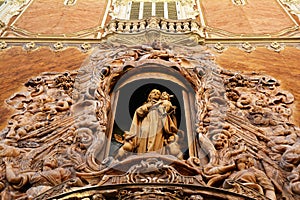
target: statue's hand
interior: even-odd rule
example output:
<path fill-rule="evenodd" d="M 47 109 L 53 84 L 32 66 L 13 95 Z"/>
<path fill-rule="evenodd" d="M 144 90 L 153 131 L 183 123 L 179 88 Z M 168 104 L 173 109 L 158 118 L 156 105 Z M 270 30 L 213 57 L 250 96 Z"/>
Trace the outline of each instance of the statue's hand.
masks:
<path fill-rule="evenodd" d="M 6 157 L 4 157 L 3 160 L 5 164 L 6 167 L 12 167 L 13 162 L 12 161 L 10 158 Z"/>
<path fill-rule="evenodd" d="M 157 103 L 152 104 L 152 107 L 156 107 L 162 104 L 164 102 L 160 101 L 155 102 Z"/>
<path fill-rule="evenodd" d="M 171 135 L 168 139 L 169 144 L 170 143 L 174 142 L 176 138 L 175 137 L 173 134 L 172 137 Z"/>
<path fill-rule="evenodd" d="M 122 136 L 118 135 L 119 134 L 114 134 L 114 137 L 116 141 L 122 144 L 124 144 L 124 140 L 123 140 Z"/>
<path fill-rule="evenodd" d="M 155 102 L 149 102 L 143 105 L 146 106 L 147 109 L 149 109 L 156 104 L 153 103 Z"/>

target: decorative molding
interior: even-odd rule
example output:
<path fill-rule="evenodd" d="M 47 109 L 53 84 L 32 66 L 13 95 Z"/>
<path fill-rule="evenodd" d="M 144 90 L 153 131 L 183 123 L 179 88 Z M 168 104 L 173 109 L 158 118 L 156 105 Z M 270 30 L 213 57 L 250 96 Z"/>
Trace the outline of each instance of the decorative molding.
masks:
<path fill-rule="evenodd" d="M 63 43 L 62 42 L 58 42 L 54 44 L 53 47 L 55 51 L 60 51 L 64 49 L 65 47 Z"/>
<path fill-rule="evenodd" d="M 226 47 L 222 44 L 219 42 L 214 45 L 214 49 L 219 53 L 223 53 L 226 49 Z"/>
<path fill-rule="evenodd" d="M 244 44 L 243 42 L 240 48 L 244 51 L 248 53 L 250 53 L 255 50 L 255 47 L 248 42 L 244 42 Z"/>
<path fill-rule="evenodd" d="M 23 48 L 26 50 L 28 50 L 28 51 L 37 49 L 37 47 L 35 43 L 33 42 L 28 42 L 30 43 L 26 43 Z"/>
<path fill-rule="evenodd" d="M 299 38 L 262 38 L 258 37 L 254 38 L 242 38 L 238 39 L 234 38 L 228 39 L 207 39 L 199 37 L 192 32 L 173 35 L 168 34 L 168 32 L 153 30 L 146 30 L 141 33 L 138 32 L 129 34 L 125 33 L 115 33 L 107 31 L 107 33 L 103 35 L 102 39 L 77 39 L 73 38 L 63 39 L 58 37 L 54 38 L 2 38 L 0 46 L 0 51 L 3 51 L 9 48 L 21 46 L 27 51 L 35 50 L 44 47 L 50 48 L 51 50 L 56 51 L 54 47 L 54 43 L 61 43 L 65 45 L 65 47 L 76 48 L 85 53 L 91 52 L 90 50 L 96 47 L 101 43 L 108 41 L 115 43 L 126 44 L 132 45 L 134 40 L 134 44 L 140 43 L 141 44 L 148 43 L 154 40 L 159 40 L 172 43 L 180 44 L 186 46 L 194 46 L 199 43 L 219 53 L 224 52 L 229 47 L 238 48 L 246 52 L 246 49 L 241 48 L 244 43 L 248 43 L 252 45 L 254 52 L 259 47 L 264 47 L 276 52 L 283 51 L 287 47 L 293 47 L 299 49 Z M 35 43 L 35 48 L 27 48 L 26 46 L 32 43 Z"/>
<path fill-rule="evenodd" d="M 81 50 L 84 52 L 88 52 L 92 47 L 93 46 L 89 43 L 82 43 L 84 44 L 80 45 Z"/>
<path fill-rule="evenodd" d="M 278 81 L 272 77 L 255 73 L 243 74 L 223 69 L 215 64 L 213 55 L 200 46 L 186 47 L 175 45 L 171 47 L 155 41 L 152 45 L 116 46 L 104 44 L 95 50 L 89 60 L 78 72 L 58 73 L 45 73 L 38 77 L 31 79 L 25 84 L 26 90 L 13 95 L 6 103 L 16 111 L 11 117 L 6 129 L 2 130 L 0 146 L 6 150 L 0 152 L 4 162 L 1 166 L 4 179 L 0 180 L 2 188 L 1 195 L 7 197 L 24 196 L 32 196 L 38 199 L 56 198 L 62 195 L 70 199 L 79 192 L 87 198 L 97 194 L 104 200 L 108 194 L 115 195 L 114 190 L 105 193 L 101 192 L 109 187 L 121 187 L 128 193 L 118 193 L 122 198 L 153 194 L 157 192 L 179 198 L 178 194 L 165 192 L 167 187 L 180 186 L 187 197 L 197 195 L 205 199 L 206 195 L 217 199 L 229 195 L 242 199 L 246 196 L 256 199 L 276 198 L 297 199 L 300 193 L 298 186 L 299 160 L 299 128 L 290 122 L 292 111 L 293 95 L 281 89 Z M 194 112 L 190 122 L 196 126 L 185 134 L 194 142 L 188 158 L 181 160 L 171 155 L 162 155 L 152 152 L 140 155 L 133 155 L 121 161 L 109 156 L 106 149 L 111 142 L 108 129 L 110 128 L 110 112 L 114 103 L 114 88 L 120 78 L 131 72 L 158 65 L 168 71 L 172 71 L 190 83 L 195 92 Z M 42 181 L 35 181 L 34 177 L 50 177 Z M 30 183 L 34 183 L 28 191 L 26 185 Z M 148 190 L 151 186 L 155 190 Z M 48 192 L 40 194 L 43 190 Z M 238 163 L 244 163 L 243 167 Z M 53 179 L 57 181 L 49 183 Z"/>
<path fill-rule="evenodd" d="M 268 48 L 271 50 L 276 51 L 274 52 L 279 52 L 283 50 L 284 50 L 284 45 L 277 42 L 272 42 Z"/>
<path fill-rule="evenodd" d="M 10 25 L 12 26 L 5 27 L 3 30 L 3 36 L 7 35 L 11 35 L 11 37 L 22 38 L 63 38 L 68 39 L 75 38 L 77 39 L 82 38 L 87 39 L 94 38 L 96 39 L 95 35 L 101 35 L 104 29 L 104 28 L 99 27 L 99 26 L 87 29 L 72 33 L 66 34 L 51 35 L 45 34 L 34 33 L 14 26 L 15 25 Z"/>
<path fill-rule="evenodd" d="M 205 33 L 208 34 L 207 38 L 249 38 L 253 37 L 254 38 L 264 38 L 281 37 L 283 38 L 291 36 L 296 33 L 299 33 L 299 26 L 297 25 L 293 25 L 295 26 L 288 27 L 284 29 L 277 32 L 265 34 L 238 34 L 227 31 L 213 27 L 207 26 L 205 28 Z"/>
<path fill-rule="evenodd" d="M 8 44 L 4 41 L 3 40 L 0 44 L 0 50 L 3 50 L 8 48 Z"/>
<path fill-rule="evenodd" d="M 206 185 L 202 179 L 200 171 L 196 171 L 190 166 L 173 158 L 171 156 L 167 159 L 158 155 L 146 155 L 144 159 L 141 159 L 141 157 L 132 157 L 132 163 L 137 163 L 130 166 L 129 169 L 126 169 L 125 173 L 121 175 L 104 175 L 102 179 L 98 185 L 104 185 L 127 184 L 176 184 L 188 184 L 202 186 Z M 128 168 L 128 164 L 122 164 L 129 161 L 127 160 L 117 163 L 113 166 L 111 166 L 111 169 L 123 168 Z M 183 175 L 183 173 L 187 175 Z"/>

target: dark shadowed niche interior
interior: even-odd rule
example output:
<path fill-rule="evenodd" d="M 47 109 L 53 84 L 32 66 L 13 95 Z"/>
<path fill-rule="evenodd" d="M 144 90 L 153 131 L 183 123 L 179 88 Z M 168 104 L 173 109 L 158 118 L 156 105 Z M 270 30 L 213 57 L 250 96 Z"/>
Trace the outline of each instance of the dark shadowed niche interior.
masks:
<path fill-rule="evenodd" d="M 106 151 L 108 156 L 114 157 L 122 145 L 121 143 L 117 142 L 114 136 L 116 134 L 122 137 L 125 131 L 129 131 L 132 123 L 132 119 L 137 108 L 143 105 L 147 100 L 149 94 L 153 89 L 157 89 L 164 93 L 164 91 L 173 96 L 170 100 L 173 106 L 176 106 L 175 113 L 178 129 L 183 131 L 184 134 L 180 134 L 180 146 L 184 159 L 187 159 L 189 156 L 194 155 L 194 129 L 193 125 L 195 113 L 194 102 L 195 93 L 190 84 L 179 72 L 169 67 L 160 66 L 156 64 L 150 65 L 149 65 L 139 67 L 128 71 L 127 73 L 123 75 L 117 83 L 112 92 L 111 100 L 110 127 L 113 127 L 108 130 L 108 137 L 110 142 L 107 146 Z"/>

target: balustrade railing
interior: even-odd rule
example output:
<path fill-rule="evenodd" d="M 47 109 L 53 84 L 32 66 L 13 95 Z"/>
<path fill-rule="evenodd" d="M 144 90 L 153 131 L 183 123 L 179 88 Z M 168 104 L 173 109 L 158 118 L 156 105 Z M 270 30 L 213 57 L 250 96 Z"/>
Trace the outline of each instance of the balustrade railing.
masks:
<path fill-rule="evenodd" d="M 108 26 L 108 30 L 107 31 L 111 33 L 136 33 L 151 29 L 157 29 L 165 32 L 178 33 L 196 32 L 200 31 L 200 26 L 196 21 L 192 19 L 184 20 L 172 20 L 160 18 L 148 18 L 150 19 L 136 20 L 120 20 L 116 19 L 111 21 Z"/>

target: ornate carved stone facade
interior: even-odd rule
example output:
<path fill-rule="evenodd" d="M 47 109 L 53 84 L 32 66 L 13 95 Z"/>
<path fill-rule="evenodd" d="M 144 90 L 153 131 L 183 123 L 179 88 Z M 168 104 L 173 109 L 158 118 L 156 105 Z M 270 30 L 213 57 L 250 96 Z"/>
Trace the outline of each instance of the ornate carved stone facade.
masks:
<path fill-rule="evenodd" d="M 222 69 L 214 63 L 214 56 L 201 46 L 189 47 L 170 46 L 159 43 L 148 45 L 126 46 L 112 46 L 104 43 L 95 51 L 86 65 L 76 72 L 54 73 L 45 73 L 40 76 L 30 80 L 25 84 L 26 90 L 12 96 L 7 103 L 15 109 L 15 114 L 11 116 L 8 126 L 1 133 L 2 178 L 1 183 L 2 197 L 8 199 L 22 199 L 26 197 L 38 199 L 71 199 L 77 197 L 91 199 L 109 199 L 113 197 L 120 199 L 144 198 L 191 199 L 252 199 L 297 199 L 299 195 L 299 128 L 292 124 L 289 119 L 292 114 L 293 95 L 281 89 L 278 81 L 270 76 L 255 73 L 243 74 Z M 181 88 L 192 87 L 181 96 L 174 92 L 179 100 L 179 107 L 184 107 L 179 123 L 185 124 L 177 134 L 177 139 L 164 144 L 171 152 L 163 154 L 159 151 L 137 152 L 129 148 L 123 148 L 126 154 L 122 158 L 116 157 L 111 152 L 113 137 L 113 120 L 118 113 L 122 90 L 129 85 L 144 79 L 154 81 L 165 87 L 174 85 Z M 171 150 L 185 152 L 184 156 L 177 156 Z M 162 82 L 167 77 L 171 84 Z"/>
<path fill-rule="evenodd" d="M 293 123 L 292 119 L 295 108 L 295 96 L 283 88 L 279 81 L 265 73 L 253 72 L 249 73 L 226 69 L 216 63 L 216 56 L 212 53 L 222 53 L 231 48 L 237 48 L 250 55 L 262 46 L 281 56 L 287 44 L 289 49 L 299 46 L 296 39 L 282 38 L 264 38 L 263 42 L 255 37 L 245 38 L 241 35 L 212 29 L 204 23 L 199 1 L 190 0 L 186 1 L 125 1 L 115 0 L 108 3 L 105 13 L 111 12 L 112 18 L 105 28 L 106 16 L 102 18 L 101 26 L 73 34 L 66 40 L 55 38 L 44 38 L 37 34 L 22 42 L 8 38 L 0 42 L 0 50 L 4 51 L 19 46 L 28 53 L 47 46 L 58 56 L 72 46 L 80 49 L 82 53 L 93 52 L 78 70 L 62 72 L 45 72 L 28 80 L 18 92 L 6 100 L 6 104 L 13 110 L 6 127 L 0 132 L 0 199 L 69 199 L 184 199 L 188 200 L 225 199 L 288 199 L 295 200 L 300 198 L 300 129 Z M 168 3 L 176 3 L 178 11 L 182 12 L 178 20 L 155 16 L 128 21 L 128 9 L 132 9 L 132 2 L 149 3 L 155 8 Z M 269 36 L 285 37 L 287 32 L 297 35 L 297 26 Z M 246 7 L 251 1 L 227 1 L 235 9 L 240 9 L 242 5 Z M 84 1 L 60 1 L 72 9 Z M 9 30 L 22 37 L 30 37 L 29 33 L 16 30 Z M 210 39 L 211 37 L 223 37 L 219 40 Z M 23 6 L 30 1 L 23 1 Z"/>

